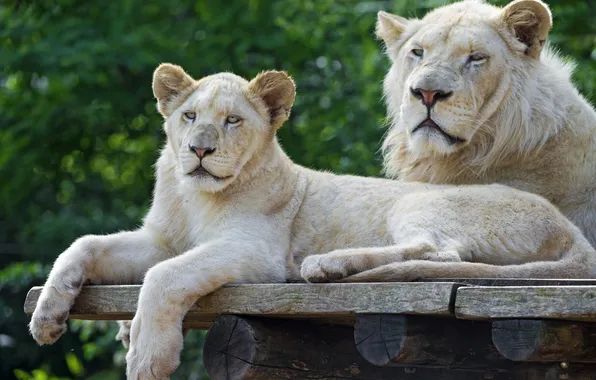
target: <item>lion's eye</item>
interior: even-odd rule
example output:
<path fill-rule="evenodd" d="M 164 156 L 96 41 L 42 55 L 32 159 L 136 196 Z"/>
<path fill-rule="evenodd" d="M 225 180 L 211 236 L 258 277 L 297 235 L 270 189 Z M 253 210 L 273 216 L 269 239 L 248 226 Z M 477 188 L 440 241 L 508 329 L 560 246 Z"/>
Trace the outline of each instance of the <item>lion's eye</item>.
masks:
<path fill-rule="evenodd" d="M 184 112 L 183 114 L 184 118 L 190 121 L 194 121 L 196 118 L 196 112 Z"/>
<path fill-rule="evenodd" d="M 414 48 L 416 49 L 412 49 L 411 52 L 414 56 L 418 57 L 422 57 L 424 53 L 424 50 L 419 48 Z"/>
<path fill-rule="evenodd" d="M 469 62 L 476 62 L 476 63 L 484 61 L 488 57 L 484 54 L 480 53 L 474 53 L 469 56 L 468 59 Z"/>
<path fill-rule="evenodd" d="M 241 120 L 241 118 L 237 116 L 236 116 L 231 115 L 226 118 L 226 124 L 231 125 L 238 124 Z"/>

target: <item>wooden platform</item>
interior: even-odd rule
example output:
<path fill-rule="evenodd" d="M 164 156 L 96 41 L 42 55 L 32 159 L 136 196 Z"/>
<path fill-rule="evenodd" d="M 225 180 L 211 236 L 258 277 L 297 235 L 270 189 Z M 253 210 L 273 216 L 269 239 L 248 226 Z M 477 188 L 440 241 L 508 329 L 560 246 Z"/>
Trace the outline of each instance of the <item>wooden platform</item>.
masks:
<path fill-rule="evenodd" d="M 458 285 L 452 282 L 434 282 L 430 283 L 315 284 L 267 284 L 233 285 L 227 286 L 199 300 L 186 316 L 185 321 L 194 324 L 201 324 L 207 327 L 214 321 L 217 315 L 230 314 L 279 318 L 297 318 L 320 319 L 336 323 L 345 324 L 351 322 L 356 314 L 386 313 L 395 314 L 414 314 L 444 316 L 453 316 L 453 298 Z M 115 286 L 85 286 L 71 311 L 70 319 L 103 320 L 121 320 L 132 319 L 141 285 L 119 285 Z M 31 315 L 41 291 L 41 287 L 33 287 L 28 294 L 25 303 L 25 312 Z"/>
<path fill-rule="evenodd" d="M 214 379 L 289 379 L 293 378 L 342 379 L 429 379 L 435 380 L 500 379 L 540 380 L 547 379 L 596 379 L 596 280 L 441 279 L 426 282 L 349 284 L 264 284 L 227 286 L 199 300 L 187 315 L 184 322 L 187 327 L 209 329 L 204 349 L 205 366 Z M 121 285 L 117 286 L 85 286 L 72 309 L 70 319 L 125 320 L 133 318 L 140 285 Z M 30 290 L 25 302 L 25 313 L 32 314 L 41 290 L 39 286 Z"/>
<path fill-rule="evenodd" d="M 279 318 L 295 318 L 323 319 L 340 323 L 351 320 L 357 314 L 400 314 L 441 316 L 462 319 L 500 319 L 511 318 L 554 319 L 576 321 L 596 322 L 596 281 L 578 280 L 447 280 L 442 281 L 401 283 L 313 284 L 271 284 L 229 285 L 199 300 L 187 315 L 186 321 L 200 323 L 207 326 L 214 321 L 217 315 L 230 314 Z M 132 319 L 141 285 L 113 285 L 109 286 L 85 286 L 71 311 L 70 319 L 101 320 L 123 320 Z M 24 307 L 26 314 L 32 314 L 42 287 L 34 287 L 28 293 Z"/>

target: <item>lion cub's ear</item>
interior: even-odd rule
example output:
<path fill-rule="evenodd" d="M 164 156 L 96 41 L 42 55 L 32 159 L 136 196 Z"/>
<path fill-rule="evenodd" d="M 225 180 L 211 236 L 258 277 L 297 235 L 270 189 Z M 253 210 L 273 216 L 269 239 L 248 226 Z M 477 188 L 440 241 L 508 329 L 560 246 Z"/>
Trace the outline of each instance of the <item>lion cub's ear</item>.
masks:
<path fill-rule="evenodd" d="M 194 88 L 195 80 L 191 77 L 179 66 L 167 63 L 164 63 L 159 65 L 154 72 L 152 85 L 154 96 L 158 102 L 158 110 L 164 117 L 168 117 L 180 104 L 191 91 Z"/>
<path fill-rule="evenodd" d="M 517 39 L 526 45 L 526 54 L 531 57 L 538 58 L 547 38 L 549 31 L 552 26 L 552 16 L 548 6 L 540 0 L 515 0 L 510 3 L 502 10 L 501 17 L 502 20 L 514 34 Z"/>
<path fill-rule="evenodd" d="M 266 71 L 260 73 L 253 79 L 249 82 L 249 91 L 263 100 L 268 109 L 270 118 L 270 124 L 276 129 L 280 127 L 289 117 L 291 108 L 295 100 L 296 90 L 294 82 L 286 72 L 278 71 Z"/>
<path fill-rule="evenodd" d="M 379 11 L 377 15 L 377 21 L 375 33 L 379 38 L 383 39 L 386 46 L 393 42 L 398 40 L 408 25 L 409 21 L 406 19 L 396 15 L 383 11 Z"/>

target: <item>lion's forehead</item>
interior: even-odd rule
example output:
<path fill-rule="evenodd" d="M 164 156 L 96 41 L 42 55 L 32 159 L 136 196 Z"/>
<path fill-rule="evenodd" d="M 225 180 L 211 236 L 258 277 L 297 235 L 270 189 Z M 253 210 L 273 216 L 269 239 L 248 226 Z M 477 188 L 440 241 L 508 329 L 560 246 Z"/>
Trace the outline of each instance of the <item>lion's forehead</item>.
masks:
<path fill-rule="evenodd" d="M 499 42 L 501 39 L 498 33 L 489 25 L 483 21 L 471 21 L 460 20 L 447 24 L 429 24 L 424 26 L 415 37 L 414 41 L 421 44 L 425 49 L 436 50 L 442 53 L 447 53 L 457 56 L 468 54 L 471 52 L 484 52 L 489 53 L 496 49 L 500 49 Z"/>
<path fill-rule="evenodd" d="M 426 44 L 452 45 L 457 44 L 463 47 L 468 48 L 472 45 L 495 39 L 496 33 L 492 26 L 493 22 L 499 15 L 499 8 L 493 6 L 479 1 L 463 1 L 440 8 L 428 13 L 422 20 L 422 26 L 418 34 L 422 35 Z"/>
<path fill-rule="evenodd" d="M 199 80 L 199 87 L 204 86 L 210 86 L 214 85 L 221 86 L 229 86 L 233 87 L 236 86 L 240 88 L 248 84 L 247 80 L 235 74 L 228 72 L 219 73 L 207 76 Z"/>
<path fill-rule="evenodd" d="M 235 76 L 227 77 L 218 76 L 206 77 L 207 80 L 201 81 L 195 90 L 190 96 L 186 103 L 186 106 L 195 110 L 204 111 L 210 110 L 219 113 L 242 109 L 251 108 L 245 93 L 246 89 L 247 83 L 244 79 L 237 77 L 242 80 L 236 80 Z"/>
<path fill-rule="evenodd" d="M 469 22 L 494 19 L 500 12 L 499 8 L 489 4 L 479 1 L 472 0 L 459 2 L 446 6 L 438 8 L 428 13 L 422 20 L 426 23 L 437 23 L 442 24 L 456 22 Z"/>

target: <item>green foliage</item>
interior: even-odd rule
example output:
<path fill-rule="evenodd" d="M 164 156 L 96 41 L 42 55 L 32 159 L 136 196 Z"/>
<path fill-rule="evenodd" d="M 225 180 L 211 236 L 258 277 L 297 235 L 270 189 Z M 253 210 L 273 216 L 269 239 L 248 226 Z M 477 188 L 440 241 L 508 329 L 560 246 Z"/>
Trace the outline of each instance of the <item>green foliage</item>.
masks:
<path fill-rule="evenodd" d="M 194 0 L 150 1 L 133 0 L 103 1 L 56 0 L 51 2 L 22 1 L 0 7 L 0 194 L 0 379 L 123 379 L 124 351 L 114 339 L 117 328 L 114 323 L 70 322 L 70 330 L 55 346 L 37 347 L 25 329 L 28 319 L 22 312 L 22 304 L 28 287 L 42 284 L 52 260 L 78 236 L 90 233 L 108 233 L 137 226 L 150 204 L 154 161 L 163 139 L 160 117 L 156 111 L 150 88 L 152 71 L 161 62 L 178 63 L 196 77 L 226 70 L 251 78 L 264 68 L 286 69 L 296 80 L 299 92 L 291 120 L 279 131 L 282 143 L 292 158 L 305 166 L 366 175 L 380 174 L 378 148 L 384 129 L 384 109 L 381 99 L 381 81 L 389 64 L 373 34 L 376 10 L 385 9 L 407 16 L 421 16 L 430 8 L 441 5 L 442 1 L 259 0 L 237 1 Z M 593 100 L 596 86 L 596 8 L 591 2 L 549 0 L 555 17 L 551 41 L 580 64 L 574 77 L 581 91 Z M 193 331 L 186 340 L 183 363 L 175 379 L 206 379 L 200 360 L 203 335 Z"/>

